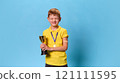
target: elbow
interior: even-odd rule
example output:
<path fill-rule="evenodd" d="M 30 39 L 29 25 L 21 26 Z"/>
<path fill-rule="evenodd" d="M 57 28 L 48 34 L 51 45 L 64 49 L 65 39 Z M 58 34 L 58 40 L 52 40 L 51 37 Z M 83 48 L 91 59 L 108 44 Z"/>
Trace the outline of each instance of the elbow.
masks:
<path fill-rule="evenodd" d="M 65 51 L 69 48 L 67 47 L 65 47 L 64 50 Z"/>

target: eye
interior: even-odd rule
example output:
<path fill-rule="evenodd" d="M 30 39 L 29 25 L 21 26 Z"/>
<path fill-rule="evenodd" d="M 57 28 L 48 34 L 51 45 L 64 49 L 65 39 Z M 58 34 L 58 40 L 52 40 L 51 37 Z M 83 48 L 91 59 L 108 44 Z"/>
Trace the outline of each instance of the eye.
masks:
<path fill-rule="evenodd" d="M 55 20 L 59 20 L 59 18 L 55 18 Z"/>
<path fill-rule="evenodd" d="M 50 18 L 50 20 L 53 20 L 53 18 Z"/>

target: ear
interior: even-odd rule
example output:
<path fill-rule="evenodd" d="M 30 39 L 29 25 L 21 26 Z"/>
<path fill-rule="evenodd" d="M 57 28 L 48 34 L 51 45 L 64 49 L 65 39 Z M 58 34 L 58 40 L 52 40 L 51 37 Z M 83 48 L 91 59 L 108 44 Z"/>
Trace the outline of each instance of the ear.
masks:
<path fill-rule="evenodd" d="M 49 17 L 47 17 L 47 18 L 49 22 Z"/>
<path fill-rule="evenodd" d="M 61 20 L 61 16 L 59 19 L 59 23 Z"/>

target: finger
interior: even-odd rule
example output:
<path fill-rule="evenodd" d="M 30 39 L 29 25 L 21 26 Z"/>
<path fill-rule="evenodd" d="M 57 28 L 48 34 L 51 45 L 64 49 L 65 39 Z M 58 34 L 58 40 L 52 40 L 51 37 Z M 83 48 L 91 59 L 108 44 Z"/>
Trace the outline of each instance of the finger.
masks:
<path fill-rule="evenodd" d="M 42 43 L 43 46 L 47 45 L 43 43 Z"/>
<path fill-rule="evenodd" d="M 41 50 L 44 51 L 44 48 Z"/>
<path fill-rule="evenodd" d="M 42 43 L 40 47 L 41 48 L 45 47 L 44 43 L 43 45 Z"/>
<path fill-rule="evenodd" d="M 46 50 L 45 48 L 44 51 Z"/>
<path fill-rule="evenodd" d="M 41 49 L 45 47 L 44 46 L 40 46 Z"/>
<path fill-rule="evenodd" d="M 43 50 L 46 51 L 46 49 Z"/>
<path fill-rule="evenodd" d="M 43 50 L 45 51 L 46 49 L 44 46 Z"/>

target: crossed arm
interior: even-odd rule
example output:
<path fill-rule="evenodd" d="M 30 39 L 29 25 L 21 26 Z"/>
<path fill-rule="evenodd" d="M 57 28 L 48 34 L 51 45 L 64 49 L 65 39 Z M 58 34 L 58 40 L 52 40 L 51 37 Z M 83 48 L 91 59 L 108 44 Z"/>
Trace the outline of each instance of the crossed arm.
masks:
<path fill-rule="evenodd" d="M 45 50 L 52 51 L 66 51 L 68 47 L 68 39 L 69 38 L 65 37 L 63 39 L 63 45 L 60 47 L 49 47 L 45 44 L 43 42 L 40 46 L 40 47 L 44 52 Z"/>

